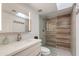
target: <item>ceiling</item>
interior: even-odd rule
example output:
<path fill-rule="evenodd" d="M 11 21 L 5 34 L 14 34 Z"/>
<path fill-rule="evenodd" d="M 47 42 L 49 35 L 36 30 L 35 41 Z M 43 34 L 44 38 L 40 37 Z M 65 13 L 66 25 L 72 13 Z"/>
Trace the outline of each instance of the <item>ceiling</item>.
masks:
<path fill-rule="evenodd" d="M 38 12 L 38 10 L 43 9 L 41 10 L 43 11 L 38 13 L 42 15 L 45 14 L 52 12 L 55 12 L 57 10 L 56 3 L 30 3 L 29 5 L 36 11 Z"/>
<path fill-rule="evenodd" d="M 51 18 L 57 16 L 58 15 L 62 15 L 71 13 L 72 9 L 72 3 L 57 3 L 59 4 L 53 3 L 29 3 L 27 4 L 27 3 L 23 5 L 21 4 L 4 4 L 3 7 L 4 11 L 6 7 L 6 10 L 9 10 L 7 11 L 12 12 L 13 8 L 14 9 L 18 11 L 22 12 L 26 14 L 28 14 L 27 11 L 25 11 L 27 8 L 26 9 L 24 5 L 27 5 L 36 11 L 37 13 L 43 17 Z M 39 10 L 42 10 L 40 13 Z M 7 7 L 8 5 L 10 8 Z"/>
<path fill-rule="evenodd" d="M 60 10 L 65 9 L 72 6 L 74 4 L 72 3 L 57 3 L 56 6 L 57 4 L 57 9 Z"/>
<path fill-rule="evenodd" d="M 2 3 L 2 11 L 7 12 L 13 14 L 15 14 L 19 12 L 25 14 L 25 15 L 29 15 L 29 10 L 27 10 L 27 9 L 23 4 L 15 3 Z"/>
<path fill-rule="evenodd" d="M 50 18 L 55 16 L 58 15 L 62 15 L 71 13 L 72 9 L 72 5 L 74 4 L 70 3 L 58 3 L 60 4 L 52 3 L 29 3 L 28 5 L 33 8 L 36 12 L 38 12 L 39 15 L 41 15 L 41 16 Z M 41 9 L 43 11 L 39 12 L 38 11 L 40 10 Z"/>

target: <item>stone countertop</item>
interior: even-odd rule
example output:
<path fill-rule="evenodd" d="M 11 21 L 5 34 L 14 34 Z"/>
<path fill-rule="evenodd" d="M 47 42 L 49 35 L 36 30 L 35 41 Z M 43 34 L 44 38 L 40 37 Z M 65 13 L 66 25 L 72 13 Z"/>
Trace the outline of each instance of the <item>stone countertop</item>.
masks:
<path fill-rule="evenodd" d="M 42 40 L 30 39 L 26 39 L 28 40 L 23 40 L 15 42 L 15 43 L 4 45 L 0 45 L 0 56 L 10 56 L 15 54 L 25 49 L 26 49 L 31 46 L 37 43 L 40 43 L 41 41 Z"/>

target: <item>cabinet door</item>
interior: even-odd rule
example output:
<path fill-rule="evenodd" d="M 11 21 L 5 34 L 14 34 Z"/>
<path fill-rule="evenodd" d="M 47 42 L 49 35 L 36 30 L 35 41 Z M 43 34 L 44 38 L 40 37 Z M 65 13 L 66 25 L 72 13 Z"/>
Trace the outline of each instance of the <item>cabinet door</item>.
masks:
<path fill-rule="evenodd" d="M 41 48 L 40 44 L 36 44 L 32 46 L 19 52 L 12 56 L 35 56 L 39 54 L 41 50 Z"/>

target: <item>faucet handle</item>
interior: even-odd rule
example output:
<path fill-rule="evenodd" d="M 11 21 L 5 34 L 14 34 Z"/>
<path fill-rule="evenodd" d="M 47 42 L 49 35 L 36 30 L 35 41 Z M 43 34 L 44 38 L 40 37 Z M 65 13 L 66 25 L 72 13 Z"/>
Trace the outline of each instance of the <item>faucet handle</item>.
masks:
<path fill-rule="evenodd" d="M 17 41 L 20 41 L 22 39 L 21 35 L 21 31 L 20 33 L 18 33 L 17 37 Z"/>

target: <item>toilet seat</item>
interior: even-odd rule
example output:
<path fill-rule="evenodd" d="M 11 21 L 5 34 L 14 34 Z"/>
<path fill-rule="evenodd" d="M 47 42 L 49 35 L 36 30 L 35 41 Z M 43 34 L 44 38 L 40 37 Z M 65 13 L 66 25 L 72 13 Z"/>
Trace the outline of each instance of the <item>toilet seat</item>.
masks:
<path fill-rule="evenodd" d="M 50 55 L 51 52 L 50 51 L 47 47 L 41 47 L 41 55 L 46 56 Z"/>

